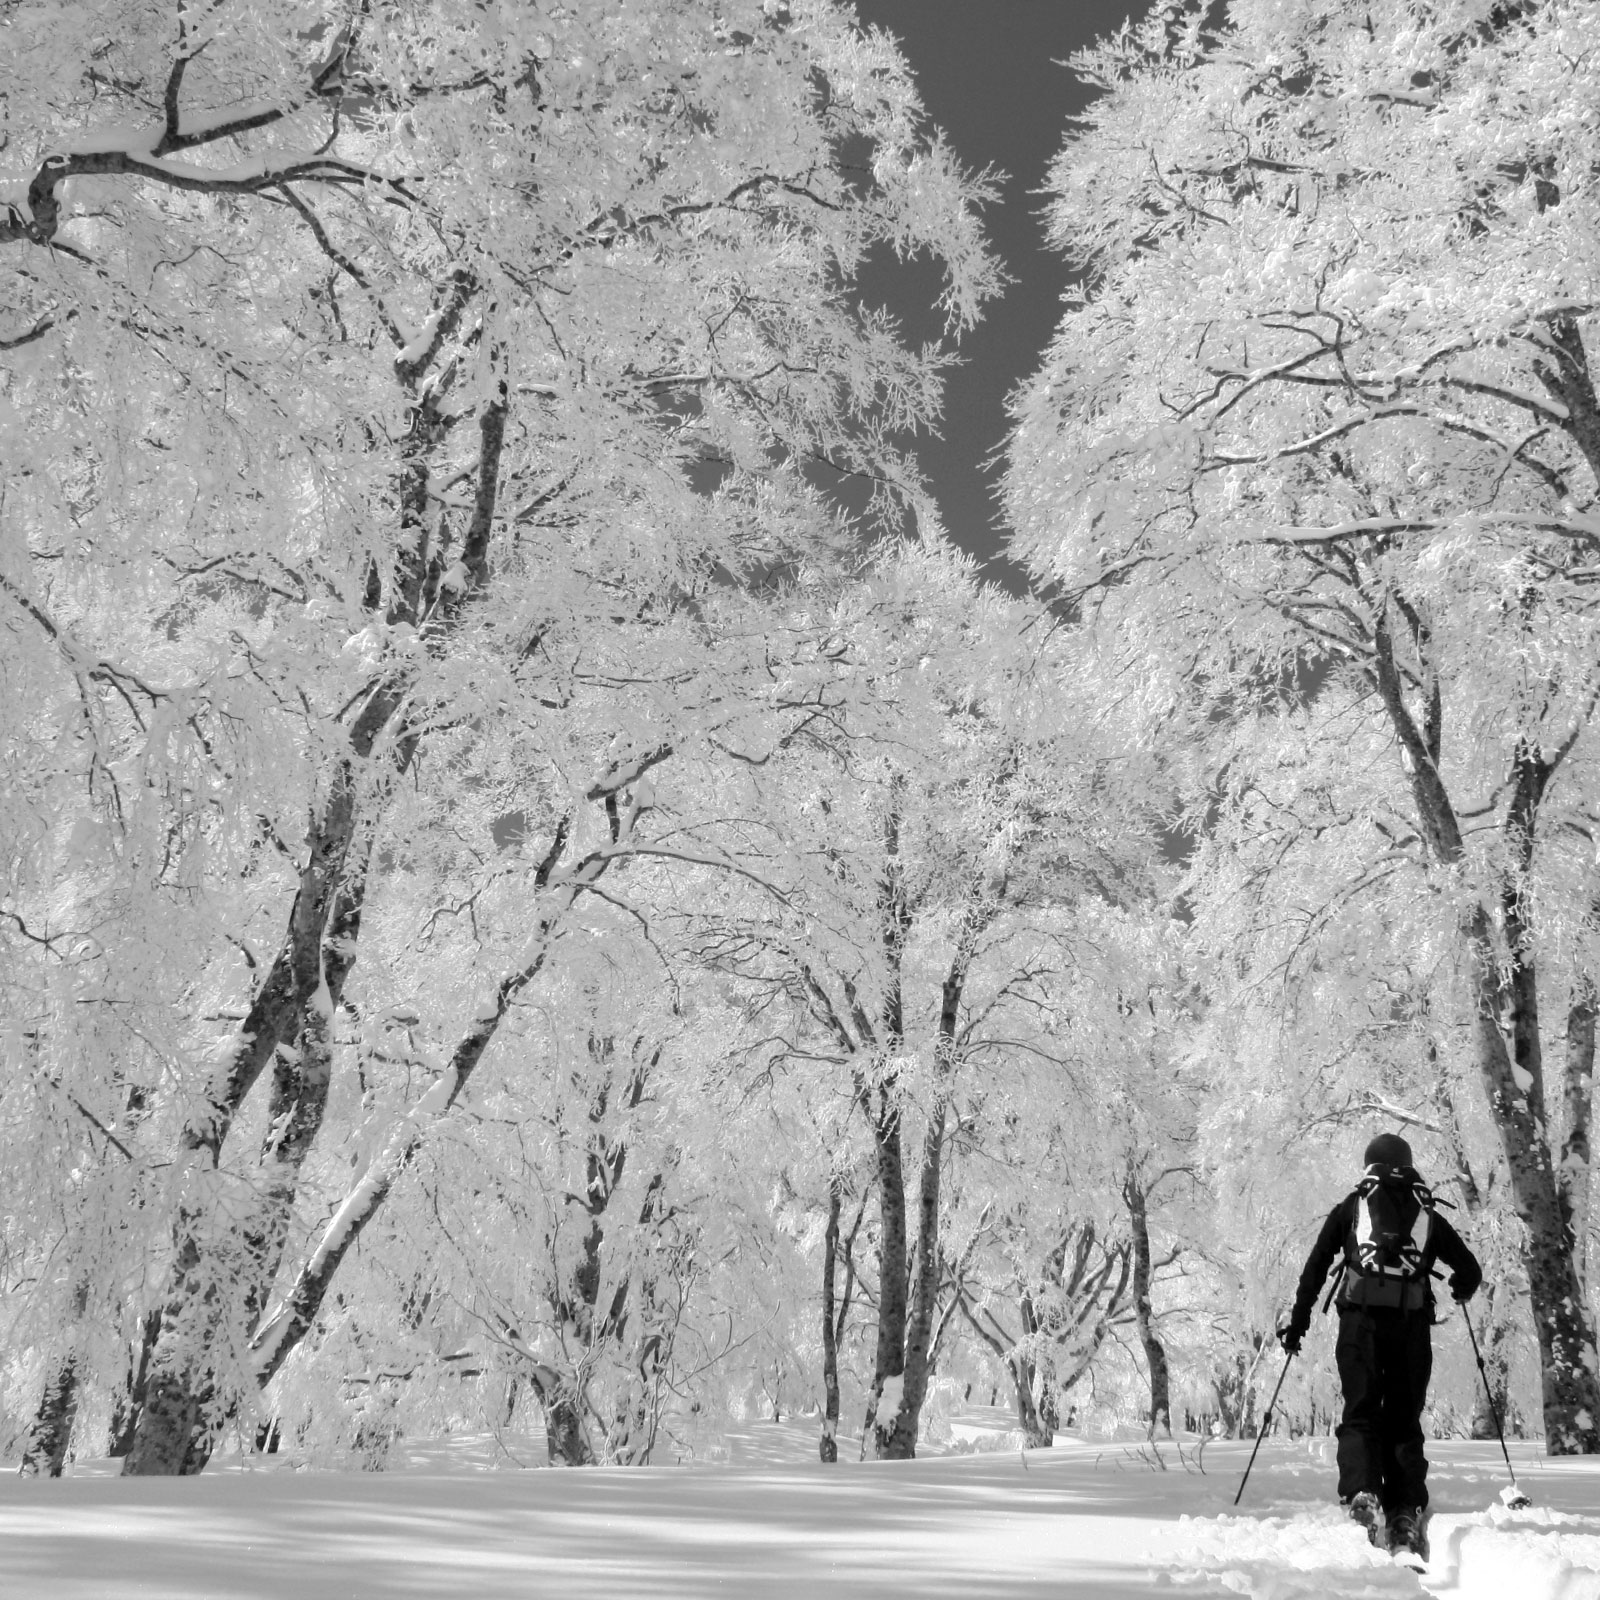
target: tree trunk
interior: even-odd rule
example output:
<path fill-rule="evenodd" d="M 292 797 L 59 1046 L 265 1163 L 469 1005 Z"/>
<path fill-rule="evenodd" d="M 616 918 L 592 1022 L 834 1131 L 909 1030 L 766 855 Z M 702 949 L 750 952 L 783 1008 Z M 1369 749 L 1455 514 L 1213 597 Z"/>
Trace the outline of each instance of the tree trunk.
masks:
<path fill-rule="evenodd" d="M 1053 1356 L 1045 1352 L 1038 1361 L 1039 1381 L 1038 1414 L 1041 1432 L 1040 1447 L 1053 1447 L 1054 1436 L 1060 1431 L 1060 1418 L 1059 1401 L 1061 1388 L 1057 1380 Z"/>
<path fill-rule="evenodd" d="M 329 996 L 327 1013 L 314 1009 L 292 1053 L 281 1047 L 274 1065 L 268 1132 L 264 1145 L 251 1218 L 241 1228 L 242 1259 L 247 1276 L 243 1301 L 246 1337 L 254 1334 L 265 1309 L 285 1249 L 300 1173 L 323 1120 L 331 1078 L 332 1052 L 332 1007 L 338 996 Z M 192 1434 L 181 1470 L 182 1475 L 195 1475 L 207 1465 L 218 1435 L 217 1418 Z M 202 1416 L 215 1408 L 209 1386 L 199 1394 Z"/>
<path fill-rule="evenodd" d="M 1012 1373 L 1018 1422 L 1027 1448 L 1042 1448 L 1051 1446 L 1053 1442 L 1052 1430 L 1046 1427 L 1035 1397 L 1036 1372 L 1032 1360 L 1019 1356 L 1013 1360 Z"/>
<path fill-rule="evenodd" d="M 824 1405 L 819 1452 L 823 1462 L 837 1462 L 837 1435 L 840 1412 L 840 1389 L 838 1375 L 838 1356 L 856 1288 L 855 1244 L 865 1216 L 870 1190 L 865 1187 L 850 1232 L 841 1239 L 839 1232 L 839 1214 L 845 1187 L 837 1174 L 830 1174 L 830 1212 L 825 1244 L 825 1264 L 823 1298 Z M 837 1296 L 834 1287 L 840 1254 L 844 1263 L 844 1282 Z"/>
<path fill-rule="evenodd" d="M 298 1037 L 274 1051 L 268 1131 L 251 1195 L 230 1256 L 216 1245 L 203 1252 L 191 1234 L 179 1253 L 196 1283 L 209 1274 L 213 1280 L 184 1305 L 170 1302 L 160 1324 L 163 1329 L 191 1323 L 195 1332 L 186 1349 L 178 1339 L 157 1338 L 141 1406 L 136 1411 L 123 1471 L 129 1475 L 194 1475 L 208 1463 L 220 1423 L 211 1348 L 228 1312 L 226 1291 L 218 1280 L 233 1270 L 241 1281 L 245 1336 L 254 1335 L 279 1269 L 301 1171 L 323 1119 L 331 1080 L 333 1019 L 354 956 L 354 932 L 359 923 L 361 897 L 346 889 L 339 897 L 341 911 Z M 204 1212 L 203 1206 L 190 1212 L 191 1227 Z"/>
<path fill-rule="evenodd" d="M 113 1408 L 107 1454 L 113 1458 L 124 1458 L 131 1447 L 136 1423 L 145 1400 L 150 1364 L 160 1330 L 160 1311 L 152 1309 L 141 1319 L 137 1352 L 130 1362 L 126 1392 L 118 1392 Z"/>
<path fill-rule="evenodd" d="M 584 1425 L 582 1402 L 574 1380 L 542 1365 L 535 1365 L 531 1370 L 531 1382 L 545 1415 L 548 1456 L 552 1466 L 594 1466 L 596 1458 Z"/>
<path fill-rule="evenodd" d="M 56 1363 L 46 1381 L 39 1405 L 29 1429 L 19 1469 L 20 1476 L 62 1476 L 77 1410 L 79 1391 L 78 1355 L 72 1348 Z"/>
<path fill-rule="evenodd" d="M 880 1219 L 878 1251 L 879 1286 L 877 1331 L 873 1380 L 868 1402 L 863 1442 L 864 1451 L 880 1459 L 901 1407 L 908 1300 L 907 1226 L 900 1114 L 887 1087 L 879 1090 L 879 1109 L 873 1121 L 877 1159 L 876 1172 Z M 880 1426 L 879 1409 L 885 1398 L 893 1405 L 887 1420 Z"/>
<path fill-rule="evenodd" d="M 1567 1051 L 1563 1079 L 1563 1138 L 1558 1171 L 1560 1205 L 1564 1223 L 1573 1240 L 1573 1261 L 1580 1285 L 1587 1286 L 1587 1254 L 1592 1153 L 1591 1149 L 1596 1035 L 1596 991 L 1587 973 L 1575 982 L 1569 1007 L 1566 1034 Z"/>
<path fill-rule="evenodd" d="M 326 1031 L 338 998 L 329 982 L 327 936 L 337 900 L 359 919 L 361 880 L 345 883 L 346 862 L 359 822 L 354 761 L 342 761 L 319 818 L 283 945 L 239 1032 L 240 1044 L 214 1078 L 201 1107 L 180 1138 L 180 1149 L 193 1166 L 198 1190 L 184 1201 L 146 1391 L 123 1467 L 125 1475 L 180 1475 L 202 1468 L 210 1446 L 197 1441 L 202 1418 L 211 1411 L 215 1389 L 214 1342 L 234 1294 L 242 1290 L 247 1317 L 252 1296 L 264 1301 L 254 1232 L 271 1224 L 247 1223 L 244 1230 L 216 1229 L 212 1208 L 244 1204 L 251 1215 L 258 1205 L 219 1192 L 223 1180 L 217 1170 L 222 1147 L 243 1101 L 269 1061 L 283 1062 L 282 1052 Z M 368 753 L 399 700 L 398 685 L 375 695 L 353 728 L 350 741 L 357 754 Z M 335 962 L 340 990 L 354 956 L 339 956 Z M 285 1174 L 291 1202 L 297 1165 Z"/>
<path fill-rule="evenodd" d="M 322 1125 L 331 1084 L 334 1018 L 355 958 L 364 901 L 364 887 L 371 845 L 369 836 L 358 868 L 337 897 L 323 951 L 323 981 L 292 1050 L 281 1047 L 275 1057 L 266 1136 L 261 1149 L 257 1216 L 244 1229 L 247 1256 L 254 1270 L 246 1294 L 246 1335 L 253 1335 L 266 1309 L 282 1260 L 301 1172 Z"/>
<path fill-rule="evenodd" d="M 900 856 L 900 836 L 905 780 L 897 771 L 891 779 L 884 834 L 884 866 L 878 889 L 879 932 L 887 976 L 881 1011 L 881 1055 L 885 1076 L 877 1087 L 878 1103 L 875 1114 L 864 1096 L 859 1097 L 873 1131 L 880 1219 L 878 1258 L 879 1272 L 878 1323 L 873 1374 L 863 1429 L 862 1452 L 878 1457 L 900 1411 L 904 1369 L 909 1264 L 901 1114 L 896 1098 L 898 1084 L 888 1064 L 904 1042 L 903 953 L 912 920 Z M 889 1418 L 880 1426 L 879 1412 L 887 1401 Z"/>
<path fill-rule="evenodd" d="M 935 1354 L 934 1337 L 941 1264 L 939 1218 L 947 1111 L 957 1052 L 957 1026 L 964 986 L 979 939 L 993 918 L 996 886 L 989 884 L 987 862 L 971 890 L 947 976 L 943 981 L 934 1056 L 934 1090 L 923 1142 L 918 1195 L 918 1239 L 908 1297 L 901 1295 L 897 1310 L 904 1341 L 895 1366 L 901 1377 L 895 1409 L 885 1420 L 876 1405 L 884 1385 L 877 1379 L 868 1432 L 876 1459 L 912 1459 Z M 904 1261 L 906 1227 L 903 1184 L 899 1170 L 898 1116 L 896 1112 L 895 1179 L 899 1252 Z M 884 1322 L 880 1314 L 879 1368 L 891 1353 L 884 1351 Z M 880 1282 L 880 1304 L 888 1300 L 888 1286 Z M 894 1038 L 902 1036 L 898 1014 L 894 1022 Z"/>
<path fill-rule="evenodd" d="M 1510 1177 L 1514 1204 L 1525 1231 L 1524 1260 L 1541 1359 L 1542 1402 L 1548 1454 L 1600 1453 L 1600 1386 L 1594 1325 L 1576 1263 L 1576 1243 L 1563 1210 L 1543 1113 L 1534 975 L 1528 962 L 1514 956 L 1508 979 L 1485 964 L 1494 954 L 1485 919 L 1474 929 L 1479 958 L 1477 1031 L 1481 1070 Z M 1512 1047 L 1510 1051 L 1498 1020 L 1502 1000 L 1507 998 Z"/>
<path fill-rule="evenodd" d="M 292 1055 L 282 1052 L 275 1068 L 269 1112 L 269 1130 L 263 1152 L 257 1199 L 257 1215 L 244 1231 L 244 1242 L 253 1277 L 246 1290 L 247 1335 L 253 1334 L 263 1314 L 282 1260 L 300 1172 L 323 1119 L 331 1080 L 332 1042 L 328 1035 L 332 1017 L 316 1019 L 305 1028 Z"/>
<path fill-rule="evenodd" d="M 1495 1426 L 1489 1403 L 1490 1396 L 1501 1420 L 1508 1418 L 1509 1372 L 1510 1295 L 1495 1262 L 1488 1259 L 1480 1312 L 1476 1312 L 1476 1330 L 1486 1377 L 1475 1386 L 1470 1435 L 1476 1439 L 1495 1438 Z M 1467 1221 L 1477 1223 L 1485 1217 L 1487 1186 L 1479 1182 L 1467 1158 L 1454 1096 L 1434 1038 L 1430 1034 L 1425 1041 L 1428 1059 L 1433 1071 L 1433 1097 L 1440 1113 L 1440 1126 Z"/>
<path fill-rule="evenodd" d="M 1031 1448 L 1050 1447 L 1053 1443 L 1054 1426 L 1044 1417 L 1041 1402 L 1052 1403 L 1054 1386 L 1047 1376 L 1041 1383 L 1041 1365 L 1035 1353 L 1039 1326 L 1031 1296 L 1025 1293 L 1021 1298 L 1020 1313 L 1023 1340 L 1010 1359 L 1019 1425 L 1027 1446 Z M 1040 1396 L 1036 1401 L 1036 1385 Z"/>
<path fill-rule="evenodd" d="M 76 1415 L 79 1389 L 78 1360 L 75 1352 L 66 1355 L 57 1363 L 46 1382 L 37 1411 L 29 1430 L 19 1469 L 20 1475 L 58 1477 L 62 1474 Z"/>
<path fill-rule="evenodd" d="M 58 1477 L 62 1474 L 76 1416 L 80 1389 L 80 1342 L 89 1294 L 89 1282 L 84 1278 L 74 1290 L 63 1352 L 46 1378 L 40 1402 L 28 1431 L 19 1470 L 20 1475 Z"/>
<path fill-rule="evenodd" d="M 877 1459 L 912 1459 L 930 1374 L 933 1334 L 939 1277 L 939 1212 L 942 1156 L 945 1126 L 945 1103 L 942 1085 L 924 1137 L 918 1196 L 918 1234 L 905 1317 L 904 1352 L 899 1402 L 890 1418 L 876 1417 L 872 1452 Z"/>
<path fill-rule="evenodd" d="M 1149 1429 L 1152 1438 L 1158 1430 L 1171 1436 L 1170 1387 L 1168 1362 L 1164 1346 L 1155 1330 L 1151 1297 L 1152 1266 L 1147 1214 L 1146 1193 L 1137 1174 L 1131 1168 L 1124 1180 L 1123 1191 L 1131 1219 L 1133 1265 L 1132 1276 L 1134 1307 L 1138 1335 L 1147 1360 L 1150 1396 Z"/>
<path fill-rule="evenodd" d="M 833 1465 L 838 1460 L 837 1437 L 840 1403 L 838 1372 L 838 1348 L 835 1330 L 835 1277 L 840 1231 L 841 1188 L 837 1175 L 830 1174 L 829 1205 L 824 1241 L 821 1330 L 822 1336 L 822 1373 L 824 1397 L 819 1453 L 822 1462 Z"/>

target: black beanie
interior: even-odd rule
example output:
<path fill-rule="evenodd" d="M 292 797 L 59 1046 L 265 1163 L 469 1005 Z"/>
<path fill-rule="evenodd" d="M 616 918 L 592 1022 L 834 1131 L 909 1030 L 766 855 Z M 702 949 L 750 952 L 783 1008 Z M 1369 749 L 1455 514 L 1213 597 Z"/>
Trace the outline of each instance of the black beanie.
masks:
<path fill-rule="evenodd" d="M 1376 1165 L 1397 1168 L 1413 1166 L 1413 1160 L 1411 1148 L 1405 1139 L 1394 1133 L 1383 1133 L 1370 1140 L 1363 1157 L 1363 1167 Z"/>

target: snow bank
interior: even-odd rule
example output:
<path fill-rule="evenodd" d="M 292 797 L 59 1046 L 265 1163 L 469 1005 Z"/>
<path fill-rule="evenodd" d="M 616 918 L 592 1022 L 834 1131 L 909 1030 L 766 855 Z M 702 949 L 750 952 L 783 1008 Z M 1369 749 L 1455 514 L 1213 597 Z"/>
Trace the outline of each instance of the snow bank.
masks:
<path fill-rule="evenodd" d="M 1223 1515 L 1206 1519 L 1182 1518 L 1175 1581 L 1221 1585 L 1252 1600 L 1365 1600 L 1369 1597 L 1414 1596 L 1420 1592 L 1417 1577 L 1371 1546 L 1363 1530 L 1352 1525 L 1335 1505 L 1285 1518 Z"/>
<path fill-rule="evenodd" d="M 1537 1507 L 1514 1512 L 1493 1501 L 1483 1512 L 1437 1511 L 1430 1524 L 1431 1556 L 1427 1572 L 1420 1577 L 1371 1547 L 1363 1531 L 1349 1523 L 1335 1506 L 1322 1506 L 1288 1515 L 1181 1518 L 1177 1583 L 1213 1583 L 1254 1600 L 1352 1600 L 1436 1592 L 1461 1600 L 1600 1600 L 1600 1505 L 1587 1514 Z M 1600 1485 L 1600 1472 L 1589 1483 Z"/>
<path fill-rule="evenodd" d="M 1478 1517 L 1437 1519 L 1430 1584 L 1436 1579 L 1462 1600 L 1498 1600 L 1515 1595 L 1518 1600 L 1600 1600 L 1600 1509 L 1588 1517 L 1537 1508 L 1515 1512 L 1496 1506 Z"/>

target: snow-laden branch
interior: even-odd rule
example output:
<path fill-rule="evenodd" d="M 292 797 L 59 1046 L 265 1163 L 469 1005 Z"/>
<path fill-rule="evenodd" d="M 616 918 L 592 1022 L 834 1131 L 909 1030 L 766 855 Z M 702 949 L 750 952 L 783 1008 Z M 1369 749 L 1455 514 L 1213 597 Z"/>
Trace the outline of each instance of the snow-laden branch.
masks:
<path fill-rule="evenodd" d="M 1244 535 L 1239 542 L 1290 545 L 1336 544 L 1354 539 L 1480 528 L 1506 527 L 1553 534 L 1600 546 L 1600 516 L 1574 511 L 1561 517 L 1534 513 L 1500 512 L 1444 517 L 1384 517 L 1356 519 L 1322 526 L 1281 526 L 1270 532 Z"/>
<path fill-rule="evenodd" d="M 129 697 L 130 688 L 152 704 L 169 698 L 168 692 L 150 685 L 135 672 L 112 663 L 102 655 L 83 646 L 40 604 L 4 575 L 0 573 L 0 590 L 44 632 L 80 683 L 95 682 L 111 687 L 124 699 L 136 721 L 143 727 L 143 718 Z"/>
<path fill-rule="evenodd" d="M 1425 414 L 1425 408 L 1415 403 L 1406 402 L 1378 406 L 1347 418 L 1314 435 L 1268 450 L 1246 454 L 1215 453 L 1206 458 L 1205 468 L 1264 464 L 1277 460 L 1317 451 L 1326 445 L 1370 424 L 1398 417 L 1413 417 Z"/>
<path fill-rule="evenodd" d="M 207 168 L 123 148 L 57 153 L 46 157 L 30 182 L 27 193 L 28 217 L 13 211 L 0 225 L 0 244 L 25 240 L 39 245 L 51 243 L 62 221 L 58 187 L 68 179 L 84 176 L 131 176 L 179 190 L 211 194 L 253 194 L 297 182 L 313 182 L 350 187 L 380 185 L 396 198 L 409 199 L 403 183 L 365 166 L 315 151 L 264 154 L 229 167 Z"/>
<path fill-rule="evenodd" d="M 1421 1128 L 1425 1131 L 1437 1134 L 1442 1131 L 1439 1122 L 1412 1111 L 1389 1100 L 1375 1089 L 1367 1089 L 1360 1097 L 1360 1106 L 1364 1109 L 1405 1124 Z"/>

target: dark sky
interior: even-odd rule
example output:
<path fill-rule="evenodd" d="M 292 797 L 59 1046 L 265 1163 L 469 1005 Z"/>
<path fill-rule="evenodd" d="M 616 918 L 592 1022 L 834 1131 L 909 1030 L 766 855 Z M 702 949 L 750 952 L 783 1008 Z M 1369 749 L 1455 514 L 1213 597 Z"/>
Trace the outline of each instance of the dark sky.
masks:
<path fill-rule="evenodd" d="M 1071 73 L 1056 63 L 1146 8 L 1145 0 L 855 0 L 861 18 L 896 35 L 919 83 L 925 108 L 969 168 L 997 167 L 1008 174 L 1001 200 L 984 214 L 988 233 L 1014 282 L 961 347 L 967 365 L 948 374 L 942 438 L 917 442 L 917 453 L 937 495 L 950 534 L 962 546 L 989 561 L 988 575 L 1012 588 L 1020 588 L 1020 574 L 995 558 L 1002 541 L 993 489 L 996 474 L 981 467 L 999 448 L 1006 430 L 1004 399 L 1012 387 L 1034 370 L 1057 321 L 1067 271 L 1061 259 L 1043 250 L 1039 194 L 1047 164 L 1060 147 L 1067 117 L 1082 109 L 1086 98 Z M 929 271 L 906 285 L 906 268 L 896 266 L 871 273 L 863 285 L 867 300 L 888 305 L 913 341 L 939 337 L 940 321 L 925 310 L 937 292 L 937 276 Z"/>

